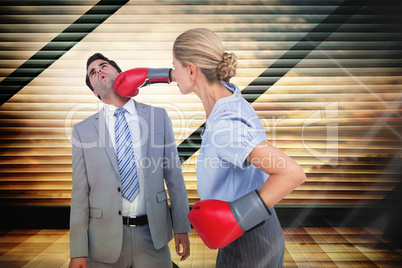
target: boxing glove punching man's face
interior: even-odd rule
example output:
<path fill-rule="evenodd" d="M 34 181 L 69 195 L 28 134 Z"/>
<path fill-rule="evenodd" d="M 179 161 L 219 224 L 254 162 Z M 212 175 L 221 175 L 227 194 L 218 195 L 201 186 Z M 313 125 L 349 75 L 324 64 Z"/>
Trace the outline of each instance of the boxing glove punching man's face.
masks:
<path fill-rule="evenodd" d="M 119 73 L 115 68 L 106 61 L 101 59 L 99 59 L 94 61 L 88 66 L 87 71 L 88 76 L 91 84 L 94 90 L 94 94 L 98 97 L 99 96 L 103 98 L 108 95 L 114 94 L 114 87 L 113 89 L 114 82 Z"/>

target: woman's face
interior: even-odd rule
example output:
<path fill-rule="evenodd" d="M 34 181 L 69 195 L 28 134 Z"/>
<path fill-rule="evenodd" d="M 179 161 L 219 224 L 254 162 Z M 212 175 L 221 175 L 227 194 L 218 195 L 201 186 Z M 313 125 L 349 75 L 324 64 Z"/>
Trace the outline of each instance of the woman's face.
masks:
<path fill-rule="evenodd" d="M 179 88 L 181 93 L 183 94 L 187 94 L 192 92 L 192 82 L 190 78 L 190 71 L 187 65 L 185 68 L 175 57 L 173 53 L 173 57 L 174 75 L 177 85 Z"/>

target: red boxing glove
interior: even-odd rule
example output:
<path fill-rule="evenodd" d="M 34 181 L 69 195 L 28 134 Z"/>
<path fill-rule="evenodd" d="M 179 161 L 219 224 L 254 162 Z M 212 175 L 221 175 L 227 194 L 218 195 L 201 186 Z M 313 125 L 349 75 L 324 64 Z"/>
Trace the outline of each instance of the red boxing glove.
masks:
<path fill-rule="evenodd" d="M 222 248 L 242 235 L 243 233 L 232 213 L 230 208 L 227 202 L 216 200 L 205 200 L 198 202 L 194 205 L 192 210 L 189 212 L 188 217 L 192 225 L 207 247 L 213 249 Z"/>
<path fill-rule="evenodd" d="M 265 220 L 272 214 L 258 193 L 258 191 L 254 191 L 232 202 L 228 202 L 217 200 L 204 200 L 196 203 L 188 215 L 189 220 L 207 247 L 213 249 L 222 248 L 243 235 L 243 233 L 251 229 Z"/>
<path fill-rule="evenodd" d="M 137 95 L 139 91 L 139 88 L 155 83 L 171 83 L 171 78 L 170 73 L 171 69 L 165 68 L 134 68 L 121 73 L 117 77 L 114 83 L 114 89 L 117 94 L 123 97 L 133 97 Z"/>

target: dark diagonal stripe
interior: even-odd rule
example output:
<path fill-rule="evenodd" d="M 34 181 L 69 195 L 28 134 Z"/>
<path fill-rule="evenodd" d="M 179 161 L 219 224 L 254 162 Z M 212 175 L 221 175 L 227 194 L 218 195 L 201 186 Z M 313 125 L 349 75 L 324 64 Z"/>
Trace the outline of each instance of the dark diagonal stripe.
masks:
<path fill-rule="evenodd" d="M 109 0 L 101 0 L 83 15 L 46 45 L 1 82 L 0 83 L 0 106 L 2 105 L 50 66 L 79 42 L 95 29 L 125 4 L 129 1 L 127 0 L 117 0 L 113 1 Z"/>
<path fill-rule="evenodd" d="M 299 41 L 245 88 L 242 90 L 242 94 L 249 103 L 253 103 L 256 99 L 266 92 L 274 84 L 293 68 L 311 52 L 315 49 L 334 32 L 347 21 L 362 8 L 363 4 L 368 4 L 370 1 L 365 2 L 360 0 L 347 0 L 329 15 L 319 24 L 314 28 L 303 38 Z M 201 145 L 200 135 L 205 124 L 205 122 L 178 146 L 179 156 L 182 164 L 197 151 Z"/>

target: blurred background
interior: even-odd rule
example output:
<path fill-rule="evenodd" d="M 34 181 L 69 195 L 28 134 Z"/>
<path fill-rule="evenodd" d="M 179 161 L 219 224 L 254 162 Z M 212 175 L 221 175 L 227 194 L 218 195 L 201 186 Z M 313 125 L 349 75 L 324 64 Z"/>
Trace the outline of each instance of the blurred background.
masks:
<path fill-rule="evenodd" d="M 116 61 L 123 70 L 138 67 L 172 67 L 172 45 L 178 35 L 188 29 L 199 27 L 212 29 L 221 39 L 226 50 L 237 55 L 239 64 L 237 74 L 231 81 L 239 86 L 244 96 L 253 106 L 265 127 L 268 140 L 294 158 L 306 171 L 307 181 L 278 204 L 276 210 L 284 227 L 310 226 L 370 226 L 378 228 L 394 242 L 401 245 L 402 119 L 402 20 L 401 3 L 396 1 L 290 0 L 207 1 L 172 0 L 100 1 L 84 0 L 56 1 L 34 0 L 30 1 L 2 0 L 0 9 L 0 192 L 1 228 L 68 228 L 71 185 L 71 127 L 101 109 L 102 105 L 85 84 L 86 59 L 97 51 Z M 181 95 L 176 83 L 155 85 L 142 89 L 136 100 L 166 109 L 172 121 L 183 169 L 190 205 L 198 201 L 195 167 L 200 145 L 200 128 L 206 120 L 201 101 L 194 95 Z"/>

